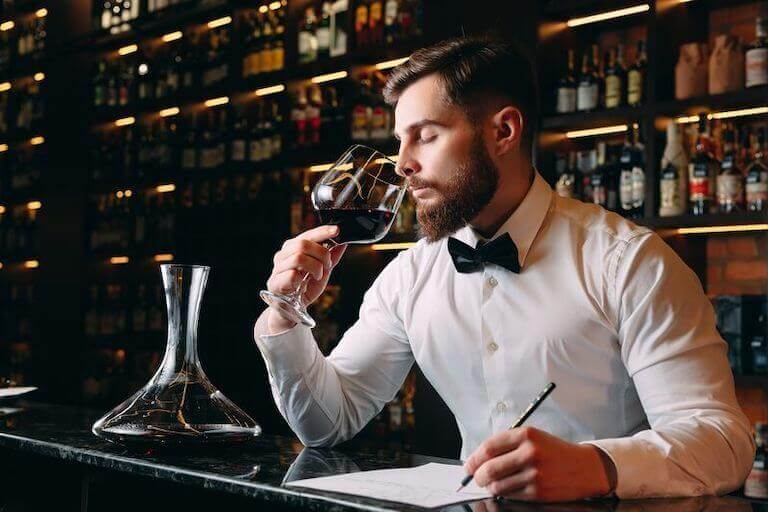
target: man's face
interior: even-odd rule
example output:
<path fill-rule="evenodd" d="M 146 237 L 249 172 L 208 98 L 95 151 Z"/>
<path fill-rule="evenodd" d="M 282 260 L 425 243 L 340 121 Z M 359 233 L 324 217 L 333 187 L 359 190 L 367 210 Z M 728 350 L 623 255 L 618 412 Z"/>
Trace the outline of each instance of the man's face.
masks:
<path fill-rule="evenodd" d="M 398 101 L 395 112 L 395 134 L 401 142 L 398 159 L 399 172 L 410 177 L 410 191 L 416 203 L 417 217 L 422 235 L 431 242 L 447 236 L 471 221 L 488 203 L 495 193 L 498 182 L 498 171 L 489 154 L 483 136 L 483 126 L 474 126 L 461 108 L 449 104 L 443 99 L 442 86 L 435 75 L 429 75 L 415 82 L 404 90 Z"/>

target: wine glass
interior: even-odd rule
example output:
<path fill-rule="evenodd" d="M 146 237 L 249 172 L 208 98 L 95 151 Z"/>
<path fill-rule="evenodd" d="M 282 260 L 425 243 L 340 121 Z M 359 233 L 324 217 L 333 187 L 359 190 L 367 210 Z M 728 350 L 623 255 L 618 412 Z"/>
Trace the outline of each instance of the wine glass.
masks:
<path fill-rule="evenodd" d="M 322 224 L 339 226 L 339 234 L 324 244 L 327 248 L 346 243 L 367 244 L 379 241 L 386 235 L 390 228 L 407 189 L 407 179 L 397 174 L 395 162 L 379 151 L 363 145 L 354 145 L 348 149 L 323 175 L 313 188 L 311 195 L 312 203 Z M 280 310 L 285 317 L 309 327 L 314 327 L 315 323 L 301 300 L 310 275 L 306 274 L 294 292 L 285 295 L 262 290 L 260 296 L 267 304 Z"/>

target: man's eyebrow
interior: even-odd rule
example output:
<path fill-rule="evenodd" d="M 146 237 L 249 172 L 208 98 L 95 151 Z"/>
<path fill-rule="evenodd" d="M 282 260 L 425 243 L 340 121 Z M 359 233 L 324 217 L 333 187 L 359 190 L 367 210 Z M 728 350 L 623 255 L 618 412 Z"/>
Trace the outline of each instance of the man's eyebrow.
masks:
<path fill-rule="evenodd" d="M 436 126 L 445 127 L 446 125 L 439 121 L 432 119 L 426 119 L 413 123 L 405 128 L 405 132 L 412 132 L 417 130 L 426 126 L 434 125 Z M 394 137 L 400 141 L 401 137 L 397 132 L 398 131 L 393 131 Z"/>

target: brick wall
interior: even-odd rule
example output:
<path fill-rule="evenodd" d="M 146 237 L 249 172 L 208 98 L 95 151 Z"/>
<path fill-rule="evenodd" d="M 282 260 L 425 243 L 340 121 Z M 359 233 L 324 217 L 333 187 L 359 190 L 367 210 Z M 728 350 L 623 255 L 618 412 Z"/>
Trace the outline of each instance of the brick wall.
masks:
<path fill-rule="evenodd" d="M 707 284 L 706 289 L 708 296 L 729 295 L 768 294 L 768 234 L 764 232 L 749 234 L 739 234 L 710 236 L 707 241 Z M 737 397 L 742 408 L 753 424 L 758 421 L 768 422 L 768 378 L 764 380 L 745 380 L 737 378 Z"/>

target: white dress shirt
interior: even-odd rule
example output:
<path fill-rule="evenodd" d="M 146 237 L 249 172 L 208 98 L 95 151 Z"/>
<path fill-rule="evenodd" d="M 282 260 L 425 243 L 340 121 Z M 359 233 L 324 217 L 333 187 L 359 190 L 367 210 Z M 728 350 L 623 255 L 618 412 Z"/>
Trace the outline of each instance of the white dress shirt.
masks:
<path fill-rule="evenodd" d="M 308 446 L 332 446 L 352 437 L 393 398 L 415 360 L 456 417 L 463 443 L 460 458 L 465 459 L 484 439 L 509 427 L 534 396 L 551 380 L 558 386 L 526 423 L 572 442 L 590 442 L 606 452 L 617 468 L 617 494 L 620 498 L 724 493 L 740 487 L 750 470 L 755 449 L 747 419 L 738 406 L 724 342 L 716 330 L 714 312 L 696 276 L 656 234 L 597 206 L 559 197 L 537 173 L 524 200 L 496 234 L 508 233 L 517 245 L 522 269 L 519 275 L 491 263 L 475 273 L 457 273 L 447 249 L 447 238 L 430 244 L 421 239 L 416 246 L 399 254 L 382 272 L 365 295 L 358 319 L 327 358 L 321 354 L 309 329 L 299 326 L 275 335 L 266 335 L 264 314 L 255 326 L 256 341 L 265 361 L 276 406 L 301 441 Z M 453 236 L 474 247 L 479 236 L 467 226 Z"/>

